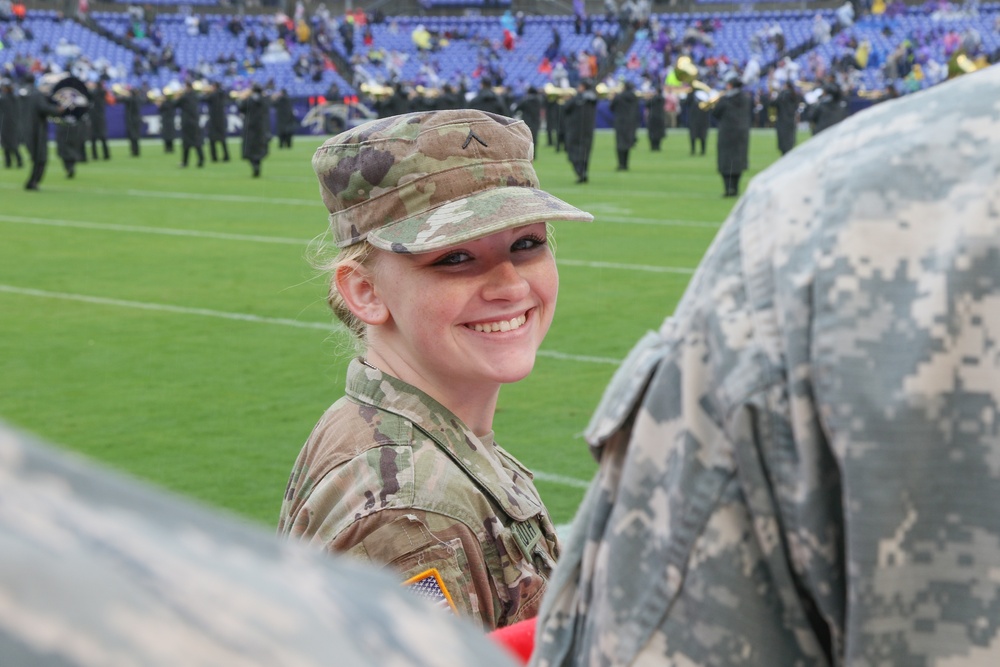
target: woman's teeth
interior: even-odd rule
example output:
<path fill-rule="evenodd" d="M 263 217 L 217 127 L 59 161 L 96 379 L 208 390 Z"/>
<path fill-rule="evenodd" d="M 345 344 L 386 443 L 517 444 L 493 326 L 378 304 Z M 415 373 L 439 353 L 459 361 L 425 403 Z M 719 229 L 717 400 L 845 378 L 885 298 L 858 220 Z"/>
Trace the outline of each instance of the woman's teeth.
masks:
<path fill-rule="evenodd" d="M 478 332 L 506 332 L 520 328 L 526 321 L 526 315 L 523 314 L 508 321 L 501 321 L 489 323 L 470 325 L 471 328 Z"/>

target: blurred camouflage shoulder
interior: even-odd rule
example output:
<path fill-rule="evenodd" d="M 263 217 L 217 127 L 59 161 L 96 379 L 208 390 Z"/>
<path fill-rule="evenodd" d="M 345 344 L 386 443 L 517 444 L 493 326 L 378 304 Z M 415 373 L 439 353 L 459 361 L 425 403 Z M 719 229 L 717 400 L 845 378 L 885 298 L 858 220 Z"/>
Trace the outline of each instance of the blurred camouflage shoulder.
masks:
<path fill-rule="evenodd" d="M 510 660 L 475 628 L 438 611 L 385 576 L 352 563 L 311 552 L 302 546 L 279 541 L 262 529 L 178 499 L 35 441 L 0 424 L 0 665 L 131 665 L 361 665 L 510 667 Z"/>

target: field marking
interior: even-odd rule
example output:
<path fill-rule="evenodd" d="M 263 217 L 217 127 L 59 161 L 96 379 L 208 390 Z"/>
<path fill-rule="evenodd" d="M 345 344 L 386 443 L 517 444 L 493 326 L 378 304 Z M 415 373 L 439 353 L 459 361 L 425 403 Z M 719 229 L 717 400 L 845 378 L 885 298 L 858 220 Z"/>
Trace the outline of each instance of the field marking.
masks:
<path fill-rule="evenodd" d="M 254 315 L 168 305 L 60 292 L 55 292 L 0 284 L 0 292 L 35 297 L 68 300 L 105 306 L 122 307 L 177 314 L 198 315 L 246 322 L 270 324 L 328 331 L 343 331 L 344 326 L 334 323 L 305 322 L 283 318 L 273 318 Z M 544 471 L 533 471 L 535 479 L 546 482 L 576 488 L 585 489 L 590 486 L 588 481 Z M 570 355 L 562 353 L 539 350 L 539 356 L 589 363 L 604 363 L 619 364 L 621 360 L 606 358 Z"/>
<path fill-rule="evenodd" d="M 658 219 L 638 218 L 619 218 L 605 217 L 597 214 L 594 223 L 633 224 L 663 226 L 690 227 L 712 229 L 720 229 L 722 222 L 691 221 L 668 219 L 662 220 Z M 588 209 L 584 206 L 579 206 L 583 211 Z"/>
<path fill-rule="evenodd" d="M 278 325 L 335 332 L 345 331 L 343 325 L 333 322 L 325 323 L 305 321 L 215 310 L 127 300 L 63 292 L 58 292 L 0 284 L 0 292 L 40 298 L 59 299 L 99 305 L 120 307 L 178 314 L 196 315 L 238 321 Z M 577 355 L 547 350 L 539 350 L 537 355 L 558 360 L 615 365 L 621 364 L 621 359 L 583 355 Z"/>
<path fill-rule="evenodd" d="M 591 482 L 557 474 L 549 473 L 538 471 L 532 471 L 533 478 L 537 481 L 542 481 L 576 488 L 585 489 L 589 488 Z"/>
<path fill-rule="evenodd" d="M 139 233 L 184 237 L 202 238 L 306 246 L 312 241 L 300 239 L 196 230 L 191 230 L 81 221 L 4 215 L 0 215 L 0 222 L 83 229 L 114 232 Z M 563 259 L 557 257 L 557 263 L 561 265 L 590 268 L 627 270 L 647 272 L 682 274 L 689 275 L 694 273 L 694 269 L 685 267 L 667 267 L 607 262 Z"/>
<path fill-rule="evenodd" d="M 0 292 L 34 297 L 67 300 L 106 306 L 112 306 L 179 314 L 197 315 L 231 320 L 280 325 L 293 327 L 331 331 L 343 330 L 343 326 L 333 323 L 306 322 L 284 318 L 275 318 L 242 313 L 237 313 L 146 302 L 142 302 L 62 292 L 57 292 L 0 284 Z"/>
<path fill-rule="evenodd" d="M 677 267 L 669 267 L 645 265 L 624 264 L 620 263 L 587 261 L 577 260 L 569 260 L 557 258 L 557 263 L 562 265 L 583 267 L 590 268 L 600 268 L 615 269 L 662 273 L 671 273 L 691 275 L 695 272 L 695 268 Z"/>
<path fill-rule="evenodd" d="M 119 232 L 142 233 L 228 240 L 247 241 L 305 246 L 310 242 L 300 239 L 194 230 L 102 223 L 93 222 L 0 215 L 0 221 L 12 223 L 27 224 Z"/>

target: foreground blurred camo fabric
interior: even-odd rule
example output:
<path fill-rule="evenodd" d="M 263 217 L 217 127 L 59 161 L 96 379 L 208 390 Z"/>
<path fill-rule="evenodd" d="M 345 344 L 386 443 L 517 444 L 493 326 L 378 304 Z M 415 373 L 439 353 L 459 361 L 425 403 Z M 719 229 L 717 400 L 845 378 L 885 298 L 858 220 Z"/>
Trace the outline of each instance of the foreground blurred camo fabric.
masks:
<path fill-rule="evenodd" d="M 534 664 L 541 667 L 626 665 L 891 666 L 955 667 L 1000 665 L 1000 216 L 1000 67 L 992 67 L 922 93 L 875 107 L 815 136 L 757 177 L 718 234 L 672 318 L 638 344 L 610 385 L 586 433 L 601 466 L 579 513 L 544 601 Z"/>
<path fill-rule="evenodd" d="M 179 500 L 44 445 L 0 424 L 0 666 L 134 665 L 176 667 L 357 665 L 423 667 L 509 667 L 510 661 L 478 629 L 433 608 L 384 575 L 328 555 L 311 553 L 300 545 L 280 543 L 269 532 Z"/>

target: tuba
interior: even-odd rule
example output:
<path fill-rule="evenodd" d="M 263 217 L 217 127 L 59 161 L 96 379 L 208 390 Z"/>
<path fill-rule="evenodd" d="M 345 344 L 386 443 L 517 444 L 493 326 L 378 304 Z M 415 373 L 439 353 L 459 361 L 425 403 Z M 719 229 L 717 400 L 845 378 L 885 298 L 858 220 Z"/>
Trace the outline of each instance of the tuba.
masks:
<path fill-rule="evenodd" d="M 367 96 L 373 99 L 378 100 L 385 99 L 392 96 L 395 91 L 392 86 L 365 82 L 360 85 L 360 91 Z"/>
<path fill-rule="evenodd" d="M 546 83 L 543 90 L 547 100 L 554 101 L 564 101 L 576 95 L 576 89 L 569 87 L 558 87 L 551 83 Z"/>
<path fill-rule="evenodd" d="M 677 79 L 691 87 L 698 101 L 698 107 L 702 110 L 706 111 L 714 107 L 722 96 L 722 92 L 714 89 L 698 79 L 699 73 L 698 69 L 689 56 L 680 56 L 675 65 L 675 72 Z"/>

